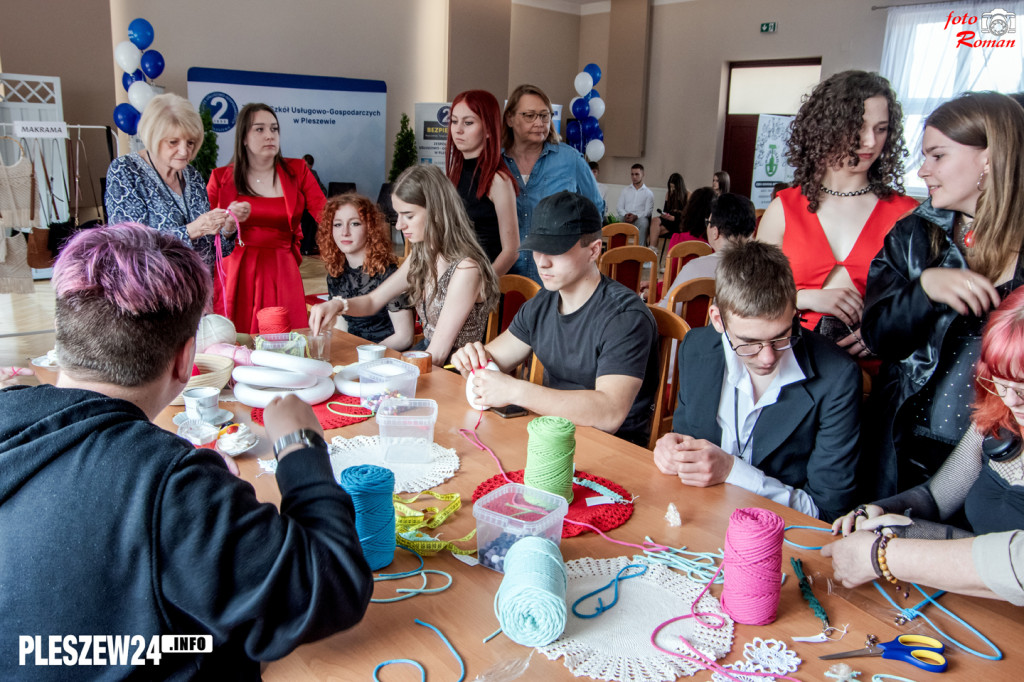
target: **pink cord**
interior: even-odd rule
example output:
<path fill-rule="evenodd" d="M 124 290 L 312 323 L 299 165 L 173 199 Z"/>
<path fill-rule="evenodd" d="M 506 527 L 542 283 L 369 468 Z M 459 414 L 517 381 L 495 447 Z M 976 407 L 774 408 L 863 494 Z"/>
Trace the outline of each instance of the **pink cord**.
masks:
<path fill-rule="evenodd" d="M 224 259 L 222 248 L 221 233 L 216 234 L 216 270 L 221 290 L 223 307 L 221 314 L 225 317 L 230 317 L 227 312 L 226 281 L 226 277 L 223 263 Z M 237 238 L 238 244 L 242 246 L 241 233 L 241 227 L 240 222 L 234 212 L 226 208 L 225 211 L 236 223 L 238 233 Z"/>

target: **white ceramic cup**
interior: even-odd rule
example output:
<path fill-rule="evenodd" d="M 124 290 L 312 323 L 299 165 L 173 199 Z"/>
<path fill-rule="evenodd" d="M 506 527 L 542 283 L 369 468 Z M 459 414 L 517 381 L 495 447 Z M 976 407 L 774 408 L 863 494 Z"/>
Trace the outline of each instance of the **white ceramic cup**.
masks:
<path fill-rule="evenodd" d="M 357 346 L 358 362 L 366 362 L 379 359 L 384 357 L 386 349 L 386 346 L 371 344 Z"/>
<path fill-rule="evenodd" d="M 220 413 L 219 404 L 220 389 L 214 387 L 197 387 L 184 390 L 183 395 L 186 415 L 189 420 L 211 421 Z"/>

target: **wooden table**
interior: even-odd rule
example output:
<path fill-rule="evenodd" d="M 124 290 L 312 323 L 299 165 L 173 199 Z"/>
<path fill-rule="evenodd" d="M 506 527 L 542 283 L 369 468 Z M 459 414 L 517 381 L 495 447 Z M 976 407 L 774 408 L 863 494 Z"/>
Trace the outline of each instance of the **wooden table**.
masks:
<path fill-rule="evenodd" d="M 377 663 L 394 658 L 412 658 L 423 663 L 429 680 L 457 680 L 459 666 L 434 633 L 413 623 L 416 617 L 440 628 L 463 657 L 469 681 L 497 662 L 522 658 L 530 652 L 502 635 L 483 645 L 482 638 L 498 628 L 492 601 L 503 576 L 481 566 L 468 567 L 445 552 L 426 559 L 426 566 L 453 574 L 453 587 L 438 595 L 422 595 L 397 603 L 371 604 L 363 621 L 350 630 L 300 648 L 282 660 L 271 663 L 264 673 L 265 680 L 369 680 Z M 791 525 L 824 525 L 799 513 L 730 485 L 701 489 L 682 486 L 676 478 L 658 473 L 649 451 L 590 428 L 577 429 L 576 468 L 611 479 L 637 496 L 633 518 L 609 534 L 616 539 L 640 544 L 646 534 L 662 544 L 710 552 L 722 547 L 730 513 L 736 508 L 758 506 L 776 511 Z M 819 661 L 817 656 L 860 648 L 869 632 L 886 641 L 906 632 L 933 634 L 921 618 L 900 628 L 894 624 L 895 613 L 870 584 L 851 591 L 838 586 L 836 594 L 829 594 L 830 563 L 817 552 L 784 547 L 783 568 L 790 575 L 782 589 L 782 598 L 776 622 L 764 627 L 736 625 L 733 652 L 719 663 L 741 660 L 743 645 L 756 637 L 781 639 L 804 660 L 795 676 L 804 680 L 822 680 L 831 662 Z M 458 434 L 460 428 L 472 429 L 479 416 L 465 401 L 464 381 L 454 373 L 436 369 L 420 377 L 416 396 L 433 398 L 440 406 L 434 441 L 457 451 L 462 463 L 457 475 L 436 490 L 462 494 L 462 508 L 439 528 L 446 540 L 460 538 L 475 527 L 470 494 L 481 481 L 498 473 L 493 460 Z M 986 634 L 1005 653 L 1003 662 L 986 661 L 947 646 L 950 680 L 1018 680 L 1024 677 L 1024 657 L 1014 644 L 1024 641 L 1024 610 L 999 602 L 946 594 L 940 602 Z M 477 433 L 495 451 L 507 471 L 525 466 L 528 417 L 506 420 L 486 411 Z M 849 634 L 840 642 L 816 644 L 793 643 L 789 637 L 815 635 L 821 626 L 801 597 L 789 563 L 791 555 L 801 558 L 834 625 L 849 624 Z M 259 476 L 257 459 L 271 456 L 269 443 L 263 438 L 253 451 L 237 459 L 243 477 L 253 484 L 259 499 L 279 504 L 280 496 L 274 476 Z M 611 557 L 635 553 L 589 533 L 561 541 L 565 561 L 582 557 Z M 890 673 L 919 681 L 939 678 L 904 663 L 872 658 L 846 659 L 865 681 L 874 673 Z M 522 680 L 575 680 L 562 663 L 535 653 Z M 336 364 L 354 363 L 360 339 L 335 330 L 331 355 Z M 987 650 L 931 606 L 924 611 L 945 630 L 976 650 Z M 373 419 L 327 433 L 327 437 L 378 434 Z M 419 680 L 416 669 L 399 665 L 381 672 L 383 681 Z M 825 533 L 792 530 L 787 537 L 805 545 L 820 545 L 829 539 Z M 400 551 L 387 573 L 415 568 L 413 555 Z M 684 523 L 673 529 L 663 520 L 668 502 L 675 502 Z M 378 583 L 377 596 L 393 596 L 397 582 Z M 248 409 L 237 403 L 222 404 L 248 423 Z M 181 408 L 168 408 L 157 422 L 166 427 Z M 709 680 L 710 672 L 699 672 L 692 679 Z M 912 594 L 908 604 L 917 604 L 921 596 Z"/>

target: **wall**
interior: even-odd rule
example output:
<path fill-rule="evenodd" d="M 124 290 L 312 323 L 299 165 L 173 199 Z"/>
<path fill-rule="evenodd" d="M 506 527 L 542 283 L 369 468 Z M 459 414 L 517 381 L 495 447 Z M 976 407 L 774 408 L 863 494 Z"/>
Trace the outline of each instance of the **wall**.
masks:
<path fill-rule="evenodd" d="M 511 0 L 448 0 L 448 67 L 447 100 L 451 101 L 460 92 L 471 89 L 481 89 L 489 91 L 497 97 L 501 105 L 507 93 L 506 88 L 508 82 L 512 7 Z"/>
<path fill-rule="evenodd" d="M 577 62 L 579 53 L 580 16 L 513 3 L 509 64 L 508 89 L 505 96 L 519 84 L 530 83 L 542 89 L 555 104 L 560 104 L 567 108 L 572 98 L 576 96 L 573 81 L 580 68 Z M 498 95 L 499 103 L 504 104 L 504 97 Z"/>

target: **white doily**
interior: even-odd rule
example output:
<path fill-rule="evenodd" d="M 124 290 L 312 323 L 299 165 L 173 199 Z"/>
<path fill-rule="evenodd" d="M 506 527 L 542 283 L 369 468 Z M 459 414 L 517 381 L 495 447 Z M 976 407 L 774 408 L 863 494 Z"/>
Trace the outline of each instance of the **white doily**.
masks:
<path fill-rule="evenodd" d="M 754 672 L 763 673 L 768 672 L 760 665 L 746 661 L 739 661 L 722 667 L 733 672 L 732 677 L 741 682 L 775 682 L 775 678 L 768 676 L 746 675 L 736 674 L 740 672 Z M 729 678 L 718 672 L 713 672 L 711 678 L 713 682 L 733 682 Z"/>
<path fill-rule="evenodd" d="M 783 675 L 790 672 L 795 672 L 802 661 L 793 650 L 788 649 L 782 641 L 770 639 L 766 640 L 756 636 L 752 641 L 745 645 L 743 655 L 748 662 L 760 665 L 765 671 L 779 675 Z"/>
<path fill-rule="evenodd" d="M 460 460 L 454 449 L 444 448 L 433 442 L 431 448 L 432 461 L 424 463 L 406 463 L 386 462 L 377 436 L 359 436 L 349 439 L 335 436 L 329 445 L 330 459 L 335 479 L 339 479 L 341 471 L 351 466 L 369 464 L 389 468 L 395 475 L 394 493 L 418 493 L 438 485 L 450 479 L 460 467 Z"/>
<path fill-rule="evenodd" d="M 704 587 L 661 565 L 651 565 L 643 575 L 619 582 L 619 599 L 616 605 L 595 618 L 581 619 L 569 612 L 566 628 L 562 636 L 551 644 L 537 649 L 552 660 L 564 655 L 564 664 L 576 677 L 585 676 L 600 680 L 617 680 L 623 682 L 670 682 L 681 676 L 689 676 L 702 669 L 690 661 L 661 653 L 651 646 L 650 637 L 655 628 L 665 621 L 690 612 L 690 606 Z M 732 647 L 734 623 L 725 615 L 725 625 L 719 629 L 708 628 L 690 619 L 678 621 L 663 629 L 658 636 L 658 644 L 667 650 L 690 653 L 678 639 L 681 634 L 704 655 L 716 660 L 727 654 Z M 582 596 L 608 584 L 623 567 L 632 563 L 627 557 L 596 559 L 587 557 L 565 563 L 569 580 L 566 598 L 569 607 Z M 706 593 L 697 605 L 696 611 L 723 614 L 718 600 Z M 596 601 L 594 597 L 577 607 L 586 614 Z M 600 595 L 610 603 L 609 593 Z"/>

